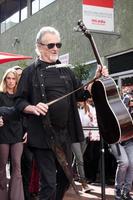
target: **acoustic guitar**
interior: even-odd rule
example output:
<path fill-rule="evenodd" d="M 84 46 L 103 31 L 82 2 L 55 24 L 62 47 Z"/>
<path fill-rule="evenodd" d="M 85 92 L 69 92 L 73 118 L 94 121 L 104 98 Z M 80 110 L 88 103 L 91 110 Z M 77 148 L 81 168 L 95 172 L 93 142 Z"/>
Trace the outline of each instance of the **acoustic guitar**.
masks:
<path fill-rule="evenodd" d="M 100 79 L 96 79 L 92 85 L 91 91 L 92 95 L 92 96 L 96 110 L 98 125 L 100 133 L 104 140 L 109 144 L 111 144 L 121 142 L 128 140 L 133 137 L 133 121 L 129 112 L 127 108 L 123 102 L 121 98 L 121 96 L 119 92 L 118 87 L 115 82 L 111 77 L 101 77 Z M 89 40 L 91 44 L 95 56 L 98 64 L 100 64 L 103 68 L 103 64 L 95 42 L 93 37 L 90 32 L 85 26 L 81 20 L 77 23 L 80 29 Z"/>

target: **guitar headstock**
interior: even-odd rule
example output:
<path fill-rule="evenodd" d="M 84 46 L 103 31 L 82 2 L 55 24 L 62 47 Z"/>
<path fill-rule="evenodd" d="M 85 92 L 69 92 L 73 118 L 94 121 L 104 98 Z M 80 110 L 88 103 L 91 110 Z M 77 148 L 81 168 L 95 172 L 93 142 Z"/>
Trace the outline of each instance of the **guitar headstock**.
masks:
<path fill-rule="evenodd" d="M 102 66 L 103 66 L 102 61 L 100 57 L 100 55 L 97 48 L 96 44 L 93 37 L 88 29 L 87 29 L 82 20 L 79 20 L 78 23 L 78 27 L 90 41 L 91 44 L 94 52 L 95 58 L 96 56 L 97 63 L 101 65 Z"/>
<path fill-rule="evenodd" d="M 86 37 L 90 39 L 91 38 L 91 34 L 89 30 L 87 29 L 82 20 L 79 20 L 78 22 L 78 26 L 81 31 L 83 32 Z"/>

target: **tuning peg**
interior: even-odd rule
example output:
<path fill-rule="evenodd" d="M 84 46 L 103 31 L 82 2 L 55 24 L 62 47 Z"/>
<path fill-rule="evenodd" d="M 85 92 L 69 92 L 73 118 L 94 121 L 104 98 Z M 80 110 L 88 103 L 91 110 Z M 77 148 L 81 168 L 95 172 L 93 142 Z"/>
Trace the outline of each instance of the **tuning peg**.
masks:
<path fill-rule="evenodd" d="M 81 30 L 79 26 L 77 26 L 72 29 L 76 32 L 81 32 Z"/>
<path fill-rule="evenodd" d="M 82 25 L 83 23 L 84 22 L 80 19 L 79 21 L 78 19 L 78 25 Z"/>

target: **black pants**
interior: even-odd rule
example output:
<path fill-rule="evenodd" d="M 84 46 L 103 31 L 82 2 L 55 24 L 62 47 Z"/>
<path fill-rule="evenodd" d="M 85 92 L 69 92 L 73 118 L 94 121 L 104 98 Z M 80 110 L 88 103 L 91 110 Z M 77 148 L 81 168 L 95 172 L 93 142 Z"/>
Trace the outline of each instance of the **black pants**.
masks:
<path fill-rule="evenodd" d="M 24 145 L 24 148 L 21 160 L 21 171 L 22 175 L 23 183 L 24 192 L 25 200 L 30 200 L 31 198 L 30 199 L 29 186 L 31 176 L 32 168 L 32 163 L 33 155 L 28 146 L 26 145 Z"/>
<path fill-rule="evenodd" d="M 40 175 L 40 189 L 39 200 L 62 200 L 66 191 L 69 187 L 69 185 L 70 185 L 68 180 L 56 158 L 55 153 L 50 149 L 46 149 L 32 148 L 35 159 L 37 163 Z M 56 141 L 58 141 L 58 144 L 63 148 L 65 155 L 66 153 L 67 160 L 69 163 L 70 165 L 72 158 L 71 145 L 69 141 L 69 137 L 67 131 L 68 130 L 58 130 L 56 136 Z"/>
<path fill-rule="evenodd" d="M 87 179 L 91 182 L 95 182 L 97 177 L 98 168 L 99 168 L 100 152 L 100 142 L 98 141 L 89 141 L 85 152 L 84 155 L 84 161 L 85 175 Z"/>
<path fill-rule="evenodd" d="M 38 149 L 34 148 L 33 152 L 39 169 L 40 175 L 40 190 L 39 199 L 42 200 L 61 200 L 63 197 L 66 190 L 68 189 L 69 185 L 68 179 L 66 177 L 61 167 L 57 161 L 54 154 L 51 150 L 42 149 Z"/>

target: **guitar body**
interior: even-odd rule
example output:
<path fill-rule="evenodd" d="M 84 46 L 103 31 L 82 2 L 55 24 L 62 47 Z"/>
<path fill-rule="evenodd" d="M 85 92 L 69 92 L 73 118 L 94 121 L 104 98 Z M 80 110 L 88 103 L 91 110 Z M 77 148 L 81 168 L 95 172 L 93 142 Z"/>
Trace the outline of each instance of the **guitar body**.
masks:
<path fill-rule="evenodd" d="M 98 123 L 100 133 L 105 141 L 109 144 L 125 141 L 133 137 L 133 122 L 130 113 L 121 99 L 120 95 L 115 82 L 111 77 L 106 77 L 108 78 L 102 78 L 97 80 L 93 83 L 91 91 L 96 110 Z"/>

